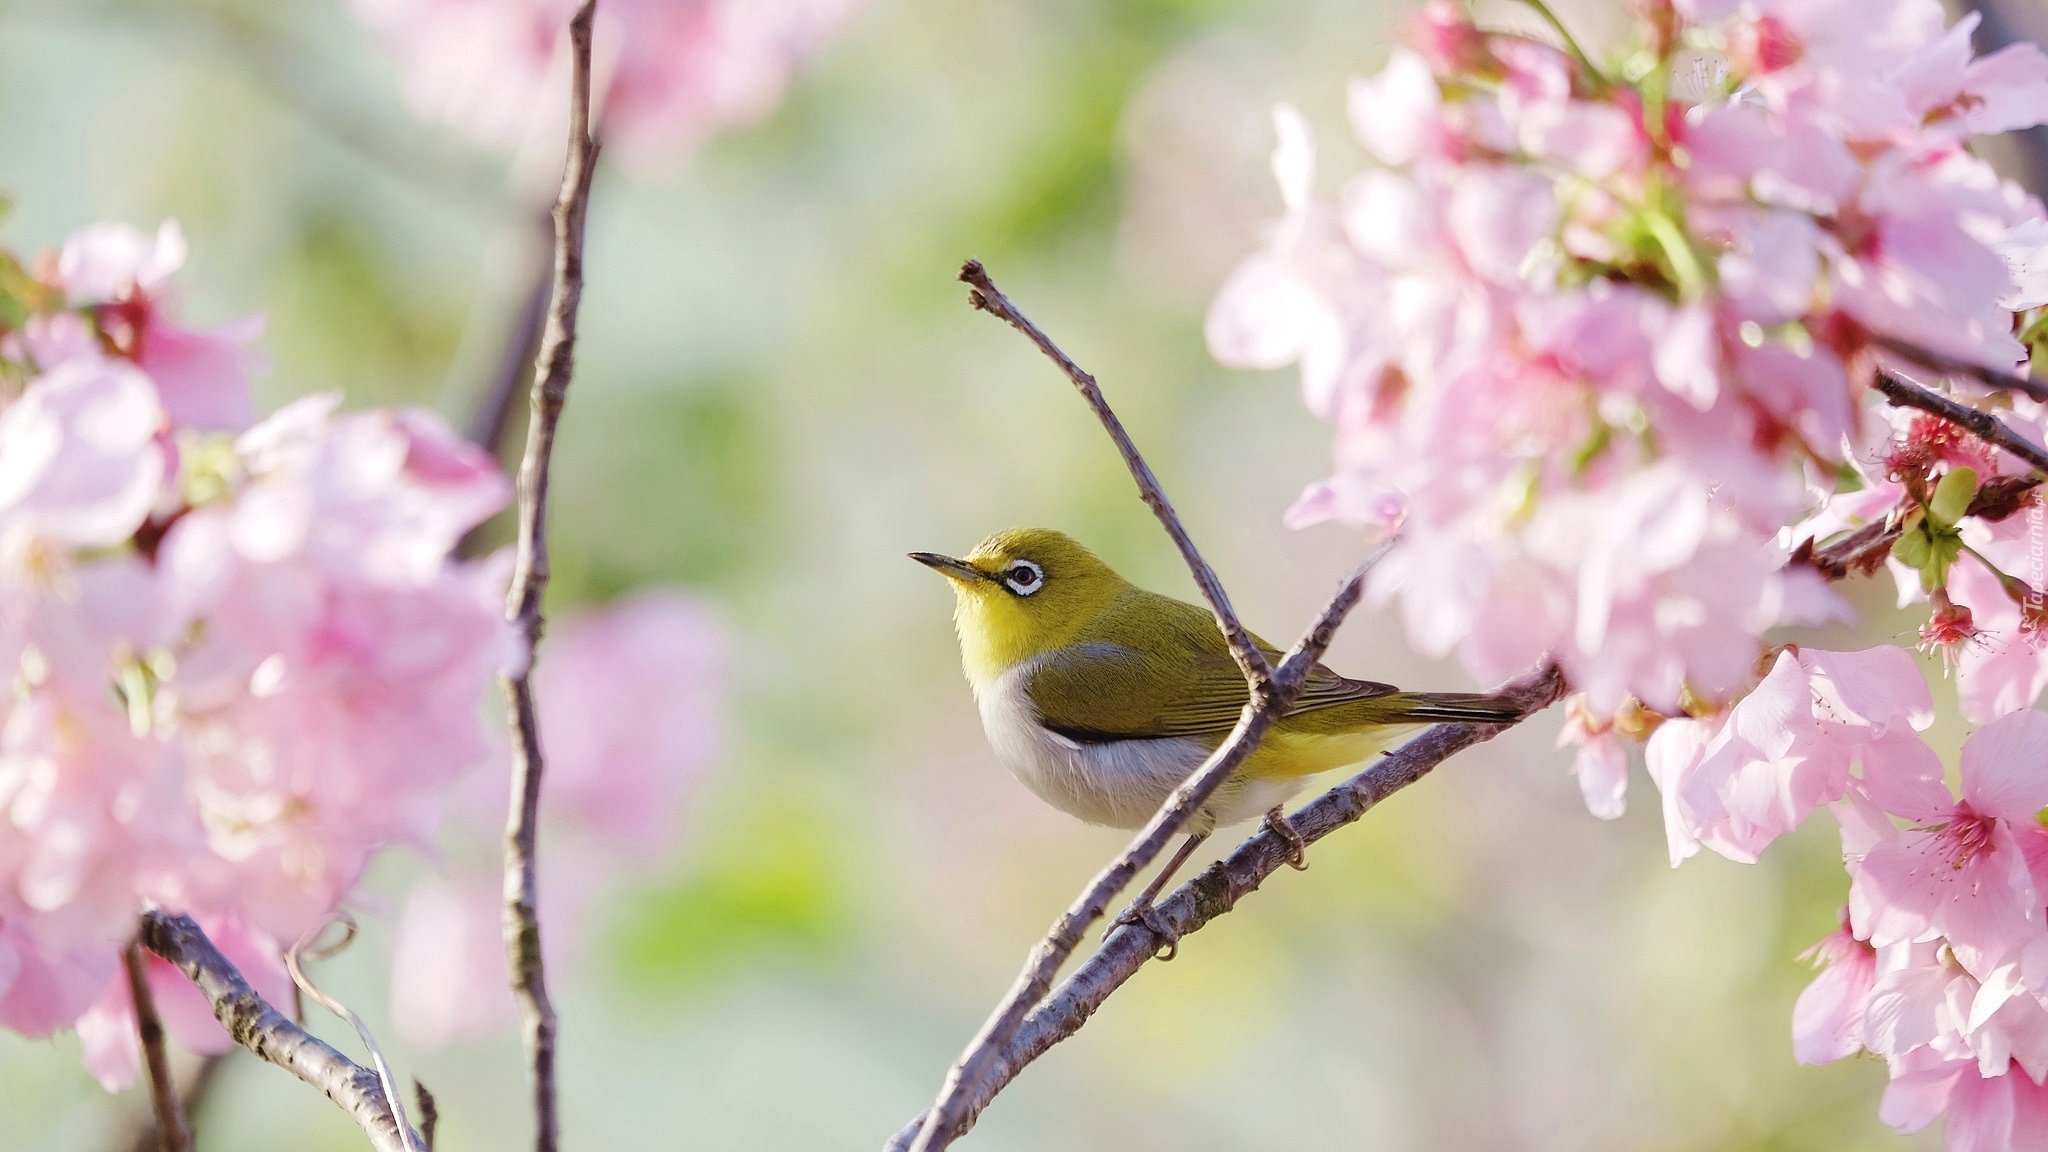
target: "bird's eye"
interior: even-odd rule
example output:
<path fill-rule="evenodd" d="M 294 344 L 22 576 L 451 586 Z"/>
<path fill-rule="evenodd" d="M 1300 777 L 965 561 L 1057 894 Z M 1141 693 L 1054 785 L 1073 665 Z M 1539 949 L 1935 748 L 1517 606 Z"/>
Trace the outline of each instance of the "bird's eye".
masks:
<path fill-rule="evenodd" d="M 1029 596 L 1039 590 L 1043 583 L 1043 571 L 1036 563 L 1026 560 L 1018 560 L 1011 565 L 1004 571 L 1004 582 L 1014 592 L 1023 596 Z"/>

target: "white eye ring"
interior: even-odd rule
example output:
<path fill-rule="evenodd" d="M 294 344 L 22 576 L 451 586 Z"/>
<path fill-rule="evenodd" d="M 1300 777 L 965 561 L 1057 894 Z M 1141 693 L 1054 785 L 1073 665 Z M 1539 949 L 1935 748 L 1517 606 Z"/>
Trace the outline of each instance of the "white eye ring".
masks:
<path fill-rule="evenodd" d="M 1019 559 L 1005 569 L 1003 581 L 1007 587 L 1020 596 L 1028 596 L 1043 588 L 1043 569 L 1033 561 Z"/>

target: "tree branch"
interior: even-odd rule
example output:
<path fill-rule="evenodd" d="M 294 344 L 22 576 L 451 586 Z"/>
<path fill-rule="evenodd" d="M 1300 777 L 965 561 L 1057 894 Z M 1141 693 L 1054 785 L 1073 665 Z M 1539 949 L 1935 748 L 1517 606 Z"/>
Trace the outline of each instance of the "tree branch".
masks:
<path fill-rule="evenodd" d="M 2002 449 L 2038 469 L 2048 470 L 2048 451 L 2024 438 L 1989 412 L 1967 406 L 1951 398 L 1938 394 L 1890 369 L 1879 369 L 1874 387 L 1894 406 L 1913 408 L 1941 418 L 1962 428 L 1989 444 Z"/>
<path fill-rule="evenodd" d="M 1361 597 L 1366 573 L 1393 546 L 1392 540 L 1381 545 L 1348 579 L 1274 673 L 1267 693 L 1253 695 L 1228 736 L 1198 769 L 1177 788 L 1124 852 L 1103 869 L 1028 955 L 1017 981 L 947 1074 L 939 1096 L 910 1148 L 915 1152 L 939 1152 L 971 1124 L 970 1101 L 1033 1008 L 1046 996 L 1056 975 L 1118 893 L 1158 856 L 1175 834 L 1229 776 L 1256 751 L 1269 728 L 1291 706 L 1307 674 L 1327 648 L 1339 624 Z"/>
<path fill-rule="evenodd" d="M 180 1107 L 188 1122 L 200 1112 L 213 1087 L 218 1081 L 224 1059 L 224 1055 L 208 1055 L 201 1060 L 182 1093 Z M 159 1139 L 156 1125 L 153 1119 L 142 1119 L 128 1124 L 113 1146 L 126 1152 L 164 1152 L 164 1147 Z"/>
<path fill-rule="evenodd" d="M 1161 922 L 1172 931 L 1171 941 L 1142 924 L 1127 924 L 1112 933 L 1100 948 L 1028 1015 L 1022 1026 L 991 1061 L 988 1073 L 966 1096 L 952 1125 L 954 1138 L 966 1132 L 990 1102 L 1030 1064 L 1056 1044 L 1077 1032 L 1103 1003 L 1167 944 L 1181 940 L 1228 912 L 1291 859 L 1294 848 L 1275 831 L 1262 827 L 1235 851 L 1155 904 Z M 1455 753 L 1496 736 L 1512 725 L 1442 724 L 1431 727 L 1369 767 L 1290 815 L 1289 823 L 1310 845 L 1355 821 L 1388 796 L 1417 781 Z M 1566 681 L 1554 663 L 1545 666 L 1502 687 L 1498 696 L 1521 705 L 1525 719 L 1564 696 Z M 913 1120 L 887 1146 L 885 1152 L 904 1152 L 928 1123 L 929 1113 Z"/>
<path fill-rule="evenodd" d="M 1246 677 L 1250 694 L 1236 725 L 1206 761 L 1176 789 L 1123 853 L 1102 870 L 1029 954 L 1015 983 L 947 1074 L 938 1097 L 910 1146 L 916 1152 L 939 1152 L 964 1130 L 970 1096 L 1032 1009 L 1045 996 L 1059 970 L 1118 893 L 1158 857 L 1175 834 L 1237 768 L 1256 751 L 1270 726 L 1288 709 L 1340 623 L 1360 597 L 1366 572 L 1393 544 L 1383 544 L 1350 578 L 1276 671 L 1238 619 L 1220 582 L 1191 540 L 1155 476 L 1090 374 L 1084 371 L 1000 292 L 978 260 L 964 264 L 959 278 L 971 286 L 970 303 L 1016 327 L 1066 374 L 1114 441 L 1146 502 L 1174 541 L 1215 614 L 1218 625 Z"/>
<path fill-rule="evenodd" d="M 2037 400 L 2048 401 L 2048 385 L 2034 380 L 2016 366 L 2012 372 L 2001 373 L 1978 364 L 1956 358 L 1878 332 L 1867 332 L 1870 342 L 1926 370 L 1944 374 L 1970 377 L 1992 388 L 2018 391 Z"/>
<path fill-rule="evenodd" d="M 537 1152 L 556 1152 L 559 1136 L 555 1066 L 557 1019 L 546 986 L 537 909 L 537 821 L 544 761 L 531 679 L 543 626 L 542 603 L 549 576 L 546 524 L 552 448 L 571 377 L 583 275 L 583 248 L 589 196 L 598 153 L 590 118 L 591 34 L 596 0 L 584 0 L 570 23 L 572 93 L 568 153 L 561 192 L 554 213 L 556 236 L 552 301 L 534 372 L 529 429 L 519 477 L 519 532 L 515 572 L 508 598 L 508 614 L 524 641 L 523 663 L 508 680 L 513 741 L 513 776 L 505 846 L 505 921 L 509 968 L 522 1019 L 526 1052 L 531 1071 Z"/>
<path fill-rule="evenodd" d="M 416 1137 L 401 1131 L 374 1071 L 358 1065 L 266 1003 L 189 917 L 151 910 L 143 915 L 140 944 L 181 970 L 210 1003 L 218 1020 L 237 1043 L 320 1091 L 353 1118 L 379 1152 L 405 1152 Z"/>
<path fill-rule="evenodd" d="M 192 1136 L 168 1060 L 164 1031 L 147 978 L 146 962 L 140 944 L 132 943 L 124 950 L 123 958 L 130 989 L 139 1042 L 148 1073 L 157 1139 L 164 1152 L 191 1152 Z"/>
<path fill-rule="evenodd" d="M 554 280 L 552 264 L 535 256 L 529 285 L 524 292 L 498 360 L 481 395 L 466 434 L 468 439 L 496 458 L 505 442 L 514 402 L 533 368 L 547 318 Z M 547 235 L 552 248 L 553 227 L 549 218 L 536 212 L 536 223 Z"/>
<path fill-rule="evenodd" d="M 980 261 L 969 259 L 963 266 L 958 278 L 971 286 L 970 304 L 1009 323 L 1028 338 L 1067 375 L 1111 437 L 1138 486 L 1141 498 L 1153 511 L 1177 547 L 1211 609 L 1237 663 L 1256 694 L 1271 674 L 1263 655 L 1237 617 L 1221 582 L 1189 537 L 1157 479 L 1106 400 L 1095 379 L 1071 360 L 1058 346 L 1019 311 L 993 283 Z"/>

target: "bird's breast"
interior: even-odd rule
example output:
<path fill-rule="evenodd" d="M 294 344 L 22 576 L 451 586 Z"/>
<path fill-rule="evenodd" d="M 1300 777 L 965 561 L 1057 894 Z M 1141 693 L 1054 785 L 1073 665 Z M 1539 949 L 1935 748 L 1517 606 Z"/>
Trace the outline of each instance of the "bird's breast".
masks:
<path fill-rule="evenodd" d="M 976 685 L 976 696 L 987 737 L 1002 762 L 1020 782 L 1052 806 L 1088 822 L 1120 828 L 1139 828 L 1155 813 L 1168 796 L 1207 756 L 1212 746 L 1196 738 L 1183 737 L 1080 742 L 1045 728 L 1027 690 L 1037 661 L 1027 661 L 1013 667 L 986 685 Z"/>

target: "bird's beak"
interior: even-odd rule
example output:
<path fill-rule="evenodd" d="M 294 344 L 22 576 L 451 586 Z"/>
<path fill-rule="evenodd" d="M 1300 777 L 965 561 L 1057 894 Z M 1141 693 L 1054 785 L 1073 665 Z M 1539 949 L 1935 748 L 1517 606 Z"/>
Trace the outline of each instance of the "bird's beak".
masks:
<path fill-rule="evenodd" d="M 989 580 L 988 574 L 960 560 L 937 554 L 925 552 L 913 552 L 908 554 L 910 558 L 935 570 L 953 580 L 970 583 Z"/>

